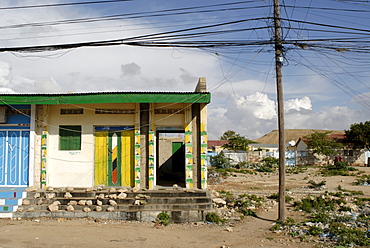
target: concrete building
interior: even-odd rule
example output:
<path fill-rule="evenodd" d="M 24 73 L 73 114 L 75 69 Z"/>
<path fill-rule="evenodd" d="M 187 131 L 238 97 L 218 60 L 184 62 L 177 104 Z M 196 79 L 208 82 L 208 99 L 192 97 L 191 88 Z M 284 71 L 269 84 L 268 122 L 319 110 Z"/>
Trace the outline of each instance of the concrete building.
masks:
<path fill-rule="evenodd" d="M 152 189 L 156 187 L 176 184 L 188 188 L 207 189 L 207 169 L 206 165 L 207 147 L 207 117 L 206 106 L 210 101 L 210 93 L 206 92 L 206 78 L 200 78 L 195 92 L 109 92 L 58 94 L 0 94 L 0 187 L 20 187 L 35 186 L 39 188 L 51 187 L 63 187 L 122 186 Z M 174 134 L 178 138 L 166 139 L 164 134 Z"/>

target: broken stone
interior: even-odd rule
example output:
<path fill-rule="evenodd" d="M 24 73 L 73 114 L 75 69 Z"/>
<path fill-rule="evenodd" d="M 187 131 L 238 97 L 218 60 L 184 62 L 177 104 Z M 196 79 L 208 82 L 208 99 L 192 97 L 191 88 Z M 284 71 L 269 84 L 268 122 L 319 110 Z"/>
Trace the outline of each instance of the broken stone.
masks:
<path fill-rule="evenodd" d="M 94 186 L 93 189 L 95 191 L 101 191 L 103 188 L 100 186 Z"/>
<path fill-rule="evenodd" d="M 137 187 L 133 187 L 135 188 L 132 188 L 132 192 L 137 192 L 141 190 Z"/>
<path fill-rule="evenodd" d="M 102 207 L 100 206 L 96 206 L 95 210 L 98 212 L 101 212 L 102 211 Z"/>
<path fill-rule="evenodd" d="M 109 204 L 112 206 L 117 206 L 117 202 L 113 200 L 109 200 Z"/>
<path fill-rule="evenodd" d="M 135 200 L 134 204 L 132 205 L 141 205 L 141 201 L 139 200 Z"/>
<path fill-rule="evenodd" d="M 43 200 L 41 199 L 39 200 L 38 200 L 36 204 L 38 205 L 42 205 L 43 204 Z"/>
<path fill-rule="evenodd" d="M 87 200 L 86 203 L 87 206 L 92 206 L 93 204 L 92 200 Z"/>
<path fill-rule="evenodd" d="M 30 205 L 30 201 L 27 199 L 23 199 L 22 201 L 22 205 L 29 206 Z"/>
<path fill-rule="evenodd" d="M 150 196 L 142 194 L 139 194 L 135 196 L 135 199 L 141 199 L 139 198 L 149 199 L 150 197 Z"/>
<path fill-rule="evenodd" d="M 127 196 L 127 194 L 122 192 L 116 197 L 119 199 L 125 199 Z"/>
<path fill-rule="evenodd" d="M 110 194 L 109 197 L 111 199 L 117 199 L 117 194 Z"/>
<path fill-rule="evenodd" d="M 33 207 L 29 207 L 27 210 L 27 212 L 33 212 L 34 210 L 34 208 Z"/>
<path fill-rule="evenodd" d="M 24 208 L 22 207 L 18 207 L 17 210 L 17 212 L 23 212 L 24 210 Z"/>
<path fill-rule="evenodd" d="M 88 207 L 86 207 L 82 210 L 85 212 L 91 212 L 91 209 Z"/>
<path fill-rule="evenodd" d="M 348 203 L 343 206 L 346 207 L 350 208 L 352 212 L 356 212 L 359 211 L 359 210 L 356 204 L 350 203 Z"/>
<path fill-rule="evenodd" d="M 86 187 L 85 192 L 90 192 L 94 191 L 94 188 L 90 187 L 91 188 L 87 188 Z"/>
<path fill-rule="evenodd" d="M 26 191 L 29 192 L 33 192 L 37 191 L 37 187 L 35 186 L 31 186 L 27 188 Z"/>
<path fill-rule="evenodd" d="M 54 193 L 47 193 L 46 196 L 47 199 L 51 199 L 55 197 L 57 195 Z"/>
<path fill-rule="evenodd" d="M 116 193 L 117 192 L 116 188 L 109 188 L 108 192 L 109 191 L 111 193 Z"/>
<path fill-rule="evenodd" d="M 46 191 L 53 191 L 54 189 L 54 188 L 50 186 L 46 188 Z"/>
<path fill-rule="evenodd" d="M 108 212 L 113 212 L 114 211 L 114 207 L 113 206 L 109 206 L 107 209 Z"/>
<path fill-rule="evenodd" d="M 103 204 L 103 202 L 99 200 L 98 199 L 96 204 L 99 206 L 102 206 Z"/>
<path fill-rule="evenodd" d="M 66 190 L 68 192 L 73 192 L 74 190 L 74 188 L 72 187 L 67 187 Z"/>
<path fill-rule="evenodd" d="M 34 199 L 39 198 L 41 197 L 40 193 L 35 193 L 33 197 Z"/>
<path fill-rule="evenodd" d="M 225 206 L 226 205 L 226 201 L 221 198 L 216 198 L 212 199 L 214 203 L 218 206 Z"/>
<path fill-rule="evenodd" d="M 70 192 L 66 192 L 64 196 L 64 198 L 69 199 L 73 197 L 71 193 Z"/>
<path fill-rule="evenodd" d="M 81 200 L 77 203 L 80 205 L 85 205 L 86 204 L 86 200 Z"/>
<path fill-rule="evenodd" d="M 57 205 L 52 204 L 48 206 L 49 211 L 53 212 L 57 212 L 59 209 L 58 205 Z"/>
<path fill-rule="evenodd" d="M 97 198 L 102 199 L 106 198 L 105 197 L 105 195 L 101 193 L 101 194 L 98 195 Z"/>
<path fill-rule="evenodd" d="M 128 192 L 128 189 L 126 188 L 122 188 L 117 190 L 119 191 L 117 192 L 124 193 Z"/>
<path fill-rule="evenodd" d="M 73 206 L 72 205 L 68 205 L 66 209 L 67 211 L 72 212 L 75 210 Z"/>
<path fill-rule="evenodd" d="M 66 205 L 75 206 L 78 204 L 77 201 L 73 200 L 72 200 Z"/>

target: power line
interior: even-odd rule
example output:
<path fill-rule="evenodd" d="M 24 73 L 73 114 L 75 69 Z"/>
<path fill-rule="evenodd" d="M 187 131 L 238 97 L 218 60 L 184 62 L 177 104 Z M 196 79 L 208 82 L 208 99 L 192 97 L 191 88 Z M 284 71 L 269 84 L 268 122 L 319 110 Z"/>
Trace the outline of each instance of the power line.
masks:
<path fill-rule="evenodd" d="M 4 7 L 0 7 L 0 10 L 8 10 L 21 9 L 38 8 L 57 7 L 67 6 L 82 5 L 101 4 L 116 2 L 124 2 L 133 1 L 131 0 L 107 0 L 103 1 L 98 1 L 80 2 L 62 3 L 56 4 L 52 4 L 34 5 L 18 6 Z"/>

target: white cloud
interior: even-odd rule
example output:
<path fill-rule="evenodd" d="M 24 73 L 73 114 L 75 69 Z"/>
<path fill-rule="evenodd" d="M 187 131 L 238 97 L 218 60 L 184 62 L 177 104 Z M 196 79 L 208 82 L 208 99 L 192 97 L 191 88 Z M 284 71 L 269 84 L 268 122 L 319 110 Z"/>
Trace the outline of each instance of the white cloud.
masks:
<path fill-rule="evenodd" d="M 10 85 L 12 75 L 11 72 L 11 68 L 8 62 L 0 61 L 0 87 L 9 87 Z"/>

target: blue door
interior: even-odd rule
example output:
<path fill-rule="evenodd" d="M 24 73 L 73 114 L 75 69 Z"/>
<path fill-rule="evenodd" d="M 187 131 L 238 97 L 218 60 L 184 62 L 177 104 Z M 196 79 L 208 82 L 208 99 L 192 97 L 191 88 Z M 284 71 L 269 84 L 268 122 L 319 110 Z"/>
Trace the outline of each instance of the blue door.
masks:
<path fill-rule="evenodd" d="M 24 186 L 28 185 L 29 156 L 29 136 L 30 132 L 25 130 L 16 130 L 12 131 L 6 130 L 0 130 L 0 185 L 18 186 Z"/>

